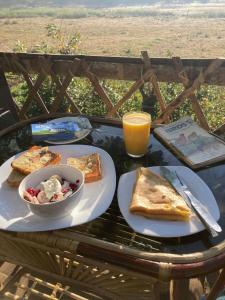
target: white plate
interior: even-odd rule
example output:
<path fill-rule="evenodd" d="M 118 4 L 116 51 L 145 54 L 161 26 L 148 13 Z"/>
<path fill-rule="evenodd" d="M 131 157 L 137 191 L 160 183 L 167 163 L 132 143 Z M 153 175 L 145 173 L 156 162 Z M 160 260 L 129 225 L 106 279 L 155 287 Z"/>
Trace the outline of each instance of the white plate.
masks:
<path fill-rule="evenodd" d="M 193 216 L 189 222 L 173 221 L 154 220 L 148 219 L 144 217 L 132 214 L 129 211 L 130 200 L 131 200 L 133 186 L 135 182 L 136 171 L 132 171 L 121 176 L 119 182 L 118 191 L 117 195 L 120 209 L 122 214 L 129 225 L 134 231 L 147 235 L 161 237 L 177 237 L 190 235 L 201 231 L 205 229 L 205 228 L 196 216 Z M 199 199 L 211 213 L 216 220 L 218 220 L 220 216 L 219 208 L 215 199 L 211 191 L 201 178 L 190 169 L 186 167 L 180 166 L 169 166 L 168 168 L 172 170 L 176 171 L 181 178 L 186 184 L 194 195 Z M 151 167 L 150 169 L 154 172 L 160 174 L 159 167 Z"/>
<path fill-rule="evenodd" d="M 72 139 L 57 141 L 45 140 L 46 143 L 51 144 L 57 145 L 62 144 L 68 144 L 79 141 L 87 136 L 90 132 L 92 128 L 92 127 L 88 119 L 84 117 L 64 117 L 60 118 L 54 119 L 48 122 L 48 123 L 59 122 L 73 121 L 73 122 L 77 123 L 80 129 L 80 131 L 76 131 L 74 134 L 74 138 Z"/>
<path fill-rule="evenodd" d="M 3 229 L 13 231 L 21 231 L 25 232 L 34 231 L 42 231 L 58 229 L 82 224 L 93 220 L 105 212 L 110 205 L 114 195 L 116 184 L 116 175 L 113 161 L 110 155 L 102 149 L 96 147 L 84 145 L 64 145 L 62 146 L 49 146 L 49 149 L 56 152 L 61 153 L 62 157 L 61 162 L 65 164 L 67 157 L 74 157 L 88 154 L 96 152 L 100 154 L 102 169 L 102 179 L 96 182 L 84 184 L 83 190 L 78 197 L 75 203 L 74 209 L 66 217 L 55 219 L 39 217 L 30 212 L 27 206 L 22 201 L 19 196 L 17 188 L 12 188 L 5 182 L 11 170 L 11 163 L 14 157 L 11 158 L 4 163 L 0 168 L 0 229 Z"/>

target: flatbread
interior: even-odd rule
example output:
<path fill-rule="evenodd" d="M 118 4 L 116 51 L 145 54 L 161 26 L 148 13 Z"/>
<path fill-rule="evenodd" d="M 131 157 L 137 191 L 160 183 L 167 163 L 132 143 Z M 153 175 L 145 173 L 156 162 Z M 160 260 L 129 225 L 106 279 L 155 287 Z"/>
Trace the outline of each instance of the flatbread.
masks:
<path fill-rule="evenodd" d="M 136 214 L 155 219 L 164 220 L 187 221 L 190 219 L 191 212 L 184 200 L 173 188 L 166 179 L 155 173 L 146 168 L 140 167 L 137 171 L 136 181 L 134 185 L 132 197 L 130 207 L 130 212 Z"/>

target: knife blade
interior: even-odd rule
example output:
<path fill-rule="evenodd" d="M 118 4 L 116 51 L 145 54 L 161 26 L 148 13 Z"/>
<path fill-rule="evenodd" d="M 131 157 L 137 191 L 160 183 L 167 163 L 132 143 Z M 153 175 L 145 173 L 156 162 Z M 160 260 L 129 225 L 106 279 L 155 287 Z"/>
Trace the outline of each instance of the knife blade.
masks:
<path fill-rule="evenodd" d="M 193 209 L 200 220 L 205 226 L 211 234 L 214 237 L 218 235 L 217 231 L 218 232 L 221 232 L 222 230 L 218 223 L 217 223 L 213 217 L 204 206 L 191 192 L 188 188 L 181 180 L 176 173 L 176 172 L 172 171 L 165 167 L 160 166 L 160 172 L 170 183 L 175 189 L 183 198 L 189 207 Z"/>

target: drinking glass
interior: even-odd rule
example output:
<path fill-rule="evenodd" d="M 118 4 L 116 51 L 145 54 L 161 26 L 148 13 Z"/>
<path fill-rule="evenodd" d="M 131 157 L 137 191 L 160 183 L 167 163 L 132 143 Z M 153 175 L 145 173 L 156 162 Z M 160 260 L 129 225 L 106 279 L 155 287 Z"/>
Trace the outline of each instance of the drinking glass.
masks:
<path fill-rule="evenodd" d="M 151 115 L 145 112 L 129 112 L 124 115 L 122 119 L 123 127 L 123 131 L 126 150 L 127 154 L 132 157 L 136 157 L 136 158 L 144 156 L 146 154 L 149 141 L 151 121 Z"/>

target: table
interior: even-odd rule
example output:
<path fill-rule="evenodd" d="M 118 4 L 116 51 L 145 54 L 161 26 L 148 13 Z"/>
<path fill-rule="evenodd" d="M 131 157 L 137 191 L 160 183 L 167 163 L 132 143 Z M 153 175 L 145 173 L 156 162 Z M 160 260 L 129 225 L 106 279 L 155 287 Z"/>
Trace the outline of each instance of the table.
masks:
<path fill-rule="evenodd" d="M 112 291 L 119 293 L 117 288 L 121 279 L 113 284 L 109 283 L 109 279 L 112 275 L 126 273 L 127 284 L 122 292 L 129 300 L 129 292 L 135 284 L 131 279 L 139 277 L 147 282 L 149 276 L 166 281 L 173 279 L 177 280 L 194 277 L 221 269 L 225 266 L 225 208 L 224 204 L 225 196 L 225 162 L 196 171 L 212 190 L 217 201 L 221 215 L 219 222 L 223 230 L 217 238 L 211 238 L 206 230 L 190 236 L 169 239 L 150 237 L 135 233 L 127 224 L 120 213 L 115 195 L 110 208 L 101 216 L 94 221 L 76 227 L 48 232 L 36 233 L 16 233 L 0 231 L 0 258 L 36 269 L 41 269 L 43 273 L 50 272 L 61 278 L 65 278 L 70 281 L 78 276 L 80 286 L 87 286 L 91 281 L 94 291 L 109 297 Z M 143 158 L 135 159 L 128 157 L 125 151 L 120 123 L 104 119 L 90 118 L 91 122 L 95 130 L 87 137 L 78 143 L 94 145 L 107 151 L 112 157 L 114 161 L 118 180 L 121 174 L 141 166 L 174 165 L 184 165 L 168 149 L 151 134 L 148 152 Z M 33 145 L 29 121 L 25 121 L 2 132 L 0 143 L 0 164 L 15 154 L 28 148 Z M 102 286 L 96 286 L 102 279 L 107 287 L 107 293 L 104 294 Z M 104 274 L 105 279 L 108 275 L 108 286 L 102 276 L 95 274 Z M 112 293 L 112 299 L 116 299 L 114 294 Z M 104 273 L 107 268 L 109 272 Z"/>

